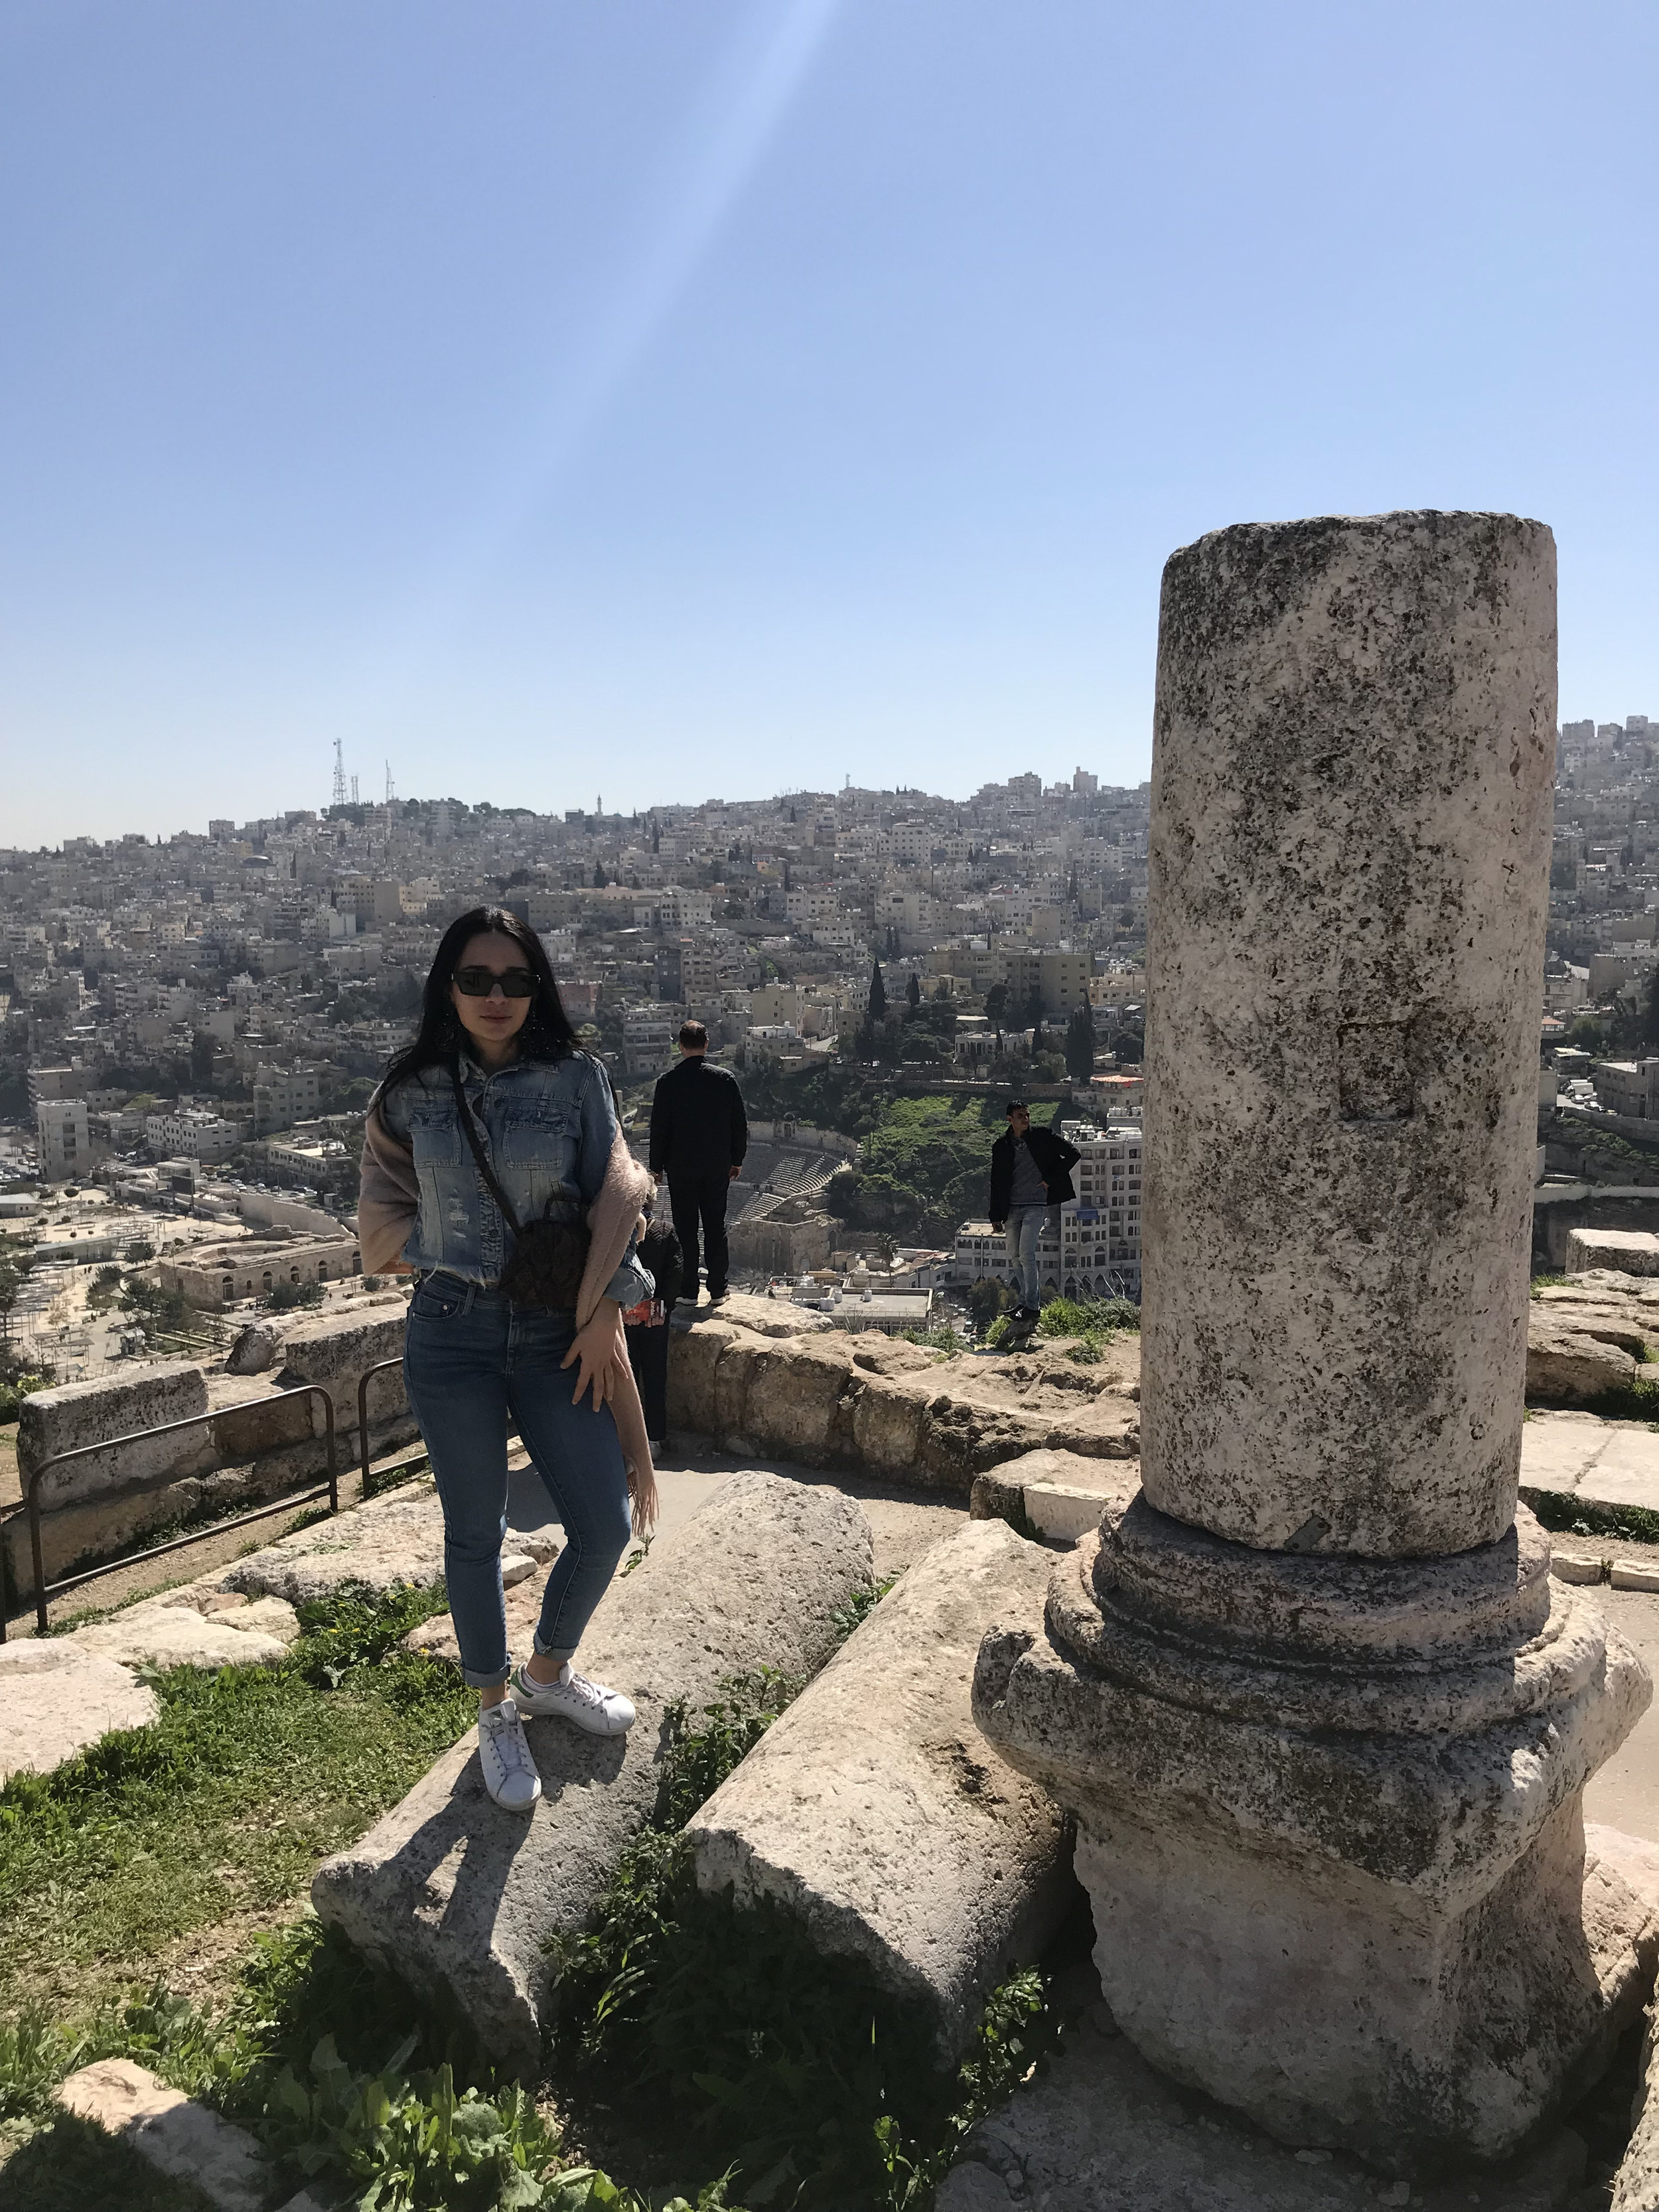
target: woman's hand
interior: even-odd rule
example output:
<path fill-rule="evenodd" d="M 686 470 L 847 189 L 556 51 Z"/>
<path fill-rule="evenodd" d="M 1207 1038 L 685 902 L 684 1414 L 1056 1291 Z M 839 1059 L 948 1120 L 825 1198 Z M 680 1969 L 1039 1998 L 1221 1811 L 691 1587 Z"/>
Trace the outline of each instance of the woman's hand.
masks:
<path fill-rule="evenodd" d="M 658 1518 L 659 1507 L 654 1472 L 641 1473 L 630 1462 L 627 1470 L 634 1535 L 642 1540 L 649 1538 Z"/>
<path fill-rule="evenodd" d="M 561 1365 L 566 1369 L 574 1361 L 580 1362 L 572 1403 L 579 1403 L 592 1386 L 593 1411 L 599 1412 L 620 1388 L 619 1369 L 627 1366 L 626 1344 L 620 1326 L 620 1306 L 615 1300 L 602 1298 L 592 1317 L 576 1335 Z"/>

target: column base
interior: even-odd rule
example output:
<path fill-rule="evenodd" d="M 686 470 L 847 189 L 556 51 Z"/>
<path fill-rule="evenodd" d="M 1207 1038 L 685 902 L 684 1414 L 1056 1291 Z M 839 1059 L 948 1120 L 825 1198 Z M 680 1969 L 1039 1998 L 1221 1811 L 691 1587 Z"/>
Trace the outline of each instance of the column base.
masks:
<path fill-rule="evenodd" d="M 1650 1906 L 1608 1863 L 1585 1860 L 1583 1784 L 1634 1725 L 1651 1692 L 1640 1662 L 1577 1594 L 1549 1582 L 1547 1543 L 1528 1514 L 1500 1544 L 1441 1561 L 1378 1563 L 1253 1553 L 1168 1521 L 1139 1499 L 1109 1540 L 1087 1539 L 1055 1571 L 1042 1635 L 992 1633 L 981 1650 L 974 1710 L 985 1733 L 1078 1818 L 1077 1869 L 1093 1900 L 1103 1988 L 1119 2024 L 1146 2056 L 1173 2076 L 1240 2109 L 1285 2142 L 1356 2151 L 1389 2171 L 1506 2157 L 1599 2073 L 1651 1986 L 1655 1946 Z"/>

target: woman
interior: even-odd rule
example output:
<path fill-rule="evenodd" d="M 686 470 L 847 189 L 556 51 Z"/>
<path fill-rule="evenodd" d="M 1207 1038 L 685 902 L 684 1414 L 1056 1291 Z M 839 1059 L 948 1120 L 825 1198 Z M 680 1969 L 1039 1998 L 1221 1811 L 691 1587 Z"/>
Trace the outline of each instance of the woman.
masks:
<path fill-rule="evenodd" d="M 650 1178 L 627 1152 L 604 1068 L 578 1048 L 541 941 L 526 925 L 501 909 L 475 908 L 446 931 L 426 983 L 419 1034 L 392 1065 L 368 1111 L 358 1224 L 365 1273 L 412 1268 L 420 1278 L 410 1307 L 404 1358 L 406 1390 L 428 1449 L 444 1516 L 446 1580 L 465 1680 L 480 1691 L 480 1762 L 487 1790 L 498 1805 L 528 1814 L 542 1792 L 520 1716 L 559 1715 L 595 1735 L 621 1734 L 636 1717 L 629 1698 L 575 1672 L 572 1662 L 584 1629 L 630 1538 L 656 1516 L 655 1480 L 619 1316 L 653 1291 L 634 1252 Z M 532 1656 L 514 1672 L 507 1651 L 500 1559 L 506 1523 L 509 1419 L 548 1490 L 566 1538 L 546 1585 Z M 591 1239 L 572 1311 L 514 1301 L 501 1286 L 520 1232 L 540 1218 L 585 1226 Z"/>

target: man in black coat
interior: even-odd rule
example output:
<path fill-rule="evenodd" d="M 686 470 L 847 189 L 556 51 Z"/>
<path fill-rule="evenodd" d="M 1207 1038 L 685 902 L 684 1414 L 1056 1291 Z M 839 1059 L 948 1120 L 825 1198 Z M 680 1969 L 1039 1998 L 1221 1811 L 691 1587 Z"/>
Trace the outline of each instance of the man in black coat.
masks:
<path fill-rule="evenodd" d="M 655 1086 L 650 1127 L 649 1168 L 659 1182 L 666 1177 L 674 1225 L 682 1249 L 684 1293 L 695 1306 L 698 1293 L 700 1226 L 707 1251 L 707 1276 L 711 1305 L 722 1300 L 727 1293 L 728 1255 L 726 1218 L 728 1188 L 738 1177 L 749 1140 L 746 1116 L 738 1082 L 728 1070 L 707 1063 L 708 1034 L 702 1022 L 688 1019 L 678 1033 L 682 1059 Z"/>
<path fill-rule="evenodd" d="M 1007 1254 L 1013 1285 L 1019 1302 L 1015 1319 L 1035 1320 L 1041 1308 L 1037 1244 L 1046 1218 L 1058 1219 L 1058 1207 L 1075 1195 L 1071 1171 L 1081 1155 L 1052 1129 L 1031 1126 L 1026 1102 L 1014 1100 L 1006 1106 L 1007 1130 L 992 1146 L 989 1216 L 994 1232 L 1006 1229 Z"/>

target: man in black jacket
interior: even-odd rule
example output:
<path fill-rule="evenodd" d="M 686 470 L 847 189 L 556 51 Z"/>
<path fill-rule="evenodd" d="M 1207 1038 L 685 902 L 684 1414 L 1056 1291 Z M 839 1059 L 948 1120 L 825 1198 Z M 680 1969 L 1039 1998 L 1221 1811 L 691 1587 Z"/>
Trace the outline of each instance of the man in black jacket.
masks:
<path fill-rule="evenodd" d="M 1031 1126 L 1026 1102 L 1014 1100 L 1006 1108 L 1008 1128 L 992 1147 L 989 1217 L 994 1232 L 1006 1228 L 1006 1249 L 1014 1289 L 1019 1300 L 1015 1319 L 1034 1320 L 1041 1310 L 1037 1244 L 1046 1218 L 1057 1224 L 1059 1206 L 1075 1195 L 1070 1171 L 1081 1155 L 1052 1129 Z"/>
<path fill-rule="evenodd" d="M 682 1249 L 684 1293 L 695 1307 L 698 1297 L 699 1227 L 706 1242 L 708 1282 L 711 1305 L 726 1296 L 728 1265 L 726 1215 L 728 1188 L 739 1175 L 748 1143 L 747 1118 L 736 1079 L 726 1070 L 707 1063 L 708 1034 L 702 1022 L 688 1019 L 678 1033 L 683 1059 L 655 1085 L 650 1128 L 649 1167 L 659 1183 L 666 1176 L 675 1230 Z"/>

